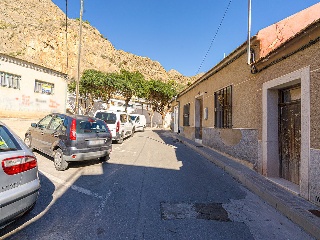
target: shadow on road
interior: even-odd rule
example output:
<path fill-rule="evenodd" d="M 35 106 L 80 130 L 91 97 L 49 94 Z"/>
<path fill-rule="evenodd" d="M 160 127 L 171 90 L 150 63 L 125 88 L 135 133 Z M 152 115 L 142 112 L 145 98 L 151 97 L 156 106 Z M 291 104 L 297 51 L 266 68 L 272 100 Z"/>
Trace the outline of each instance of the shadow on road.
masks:
<path fill-rule="evenodd" d="M 21 228 L 22 229 L 36 223 L 41 215 L 42 212 L 45 212 L 46 208 L 49 206 L 53 199 L 53 194 L 55 190 L 55 186 L 54 185 L 46 176 L 39 174 L 40 182 L 41 185 L 38 198 L 36 203 L 35 206 L 24 215 L 22 217 L 18 218 L 14 222 L 2 229 L 0 229 L 0 239 L 2 239 L 1 237 L 11 232 Z"/>

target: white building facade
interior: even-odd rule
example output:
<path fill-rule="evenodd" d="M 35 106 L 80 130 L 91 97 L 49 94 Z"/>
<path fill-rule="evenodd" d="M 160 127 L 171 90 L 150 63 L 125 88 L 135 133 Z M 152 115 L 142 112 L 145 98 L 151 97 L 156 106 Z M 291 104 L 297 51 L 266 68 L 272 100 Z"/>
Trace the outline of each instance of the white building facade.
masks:
<path fill-rule="evenodd" d="M 67 75 L 48 68 L 19 59 L 4 54 L 0 54 L 0 117 L 38 118 L 52 112 L 66 113 L 67 89 Z"/>

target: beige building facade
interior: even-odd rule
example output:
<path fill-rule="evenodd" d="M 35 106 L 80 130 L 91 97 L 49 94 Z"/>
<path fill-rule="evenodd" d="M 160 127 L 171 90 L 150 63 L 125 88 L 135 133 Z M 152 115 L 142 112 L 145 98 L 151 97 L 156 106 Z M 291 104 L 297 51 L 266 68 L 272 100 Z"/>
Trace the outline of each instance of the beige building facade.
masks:
<path fill-rule="evenodd" d="M 38 118 L 52 112 L 66 113 L 67 89 L 67 75 L 38 65 L 15 58 L 4 54 L 0 54 L 0 117 Z"/>
<path fill-rule="evenodd" d="M 175 108 L 179 107 L 179 116 L 178 131 L 181 135 L 194 140 L 230 156 L 294 193 L 298 194 L 316 204 L 320 205 L 320 107 L 318 101 L 320 94 L 320 3 L 311 7 L 261 31 L 255 36 L 251 38 L 251 64 L 247 64 L 247 56 L 246 43 L 239 47 L 194 83 L 178 95 Z M 278 30 L 280 25 L 287 26 L 288 32 Z M 299 18 L 304 18 L 306 22 L 295 24 Z M 305 15 L 310 15 L 313 19 L 308 19 Z"/>

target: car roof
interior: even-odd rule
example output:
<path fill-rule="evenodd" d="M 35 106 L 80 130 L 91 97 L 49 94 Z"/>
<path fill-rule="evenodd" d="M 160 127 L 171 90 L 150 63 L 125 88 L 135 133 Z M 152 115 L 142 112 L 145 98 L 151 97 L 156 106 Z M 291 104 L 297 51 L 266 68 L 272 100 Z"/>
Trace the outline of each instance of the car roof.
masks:
<path fill-rule="evenodd" d="M 107 110 L 98 110 L 97 112 L 96 110 L 96 114 L 98 112 L 113 113 L 118 114 L 116 113 L 123 114 L 128 114 L 128 113 L 121 111 Z"/>
<path fill-rule="evenodd" d="M 52 115 L 56 114 L 64 116 L 66 116 L 77 119 L 86 119 L 90 118 L 96 120 L 100 120 L 100 119 L 93 117 L 88 116 L 88 115 L 73 114 L 67 113 L 62 113 L 54 112 L 56 113 L 51 113 Z"/>

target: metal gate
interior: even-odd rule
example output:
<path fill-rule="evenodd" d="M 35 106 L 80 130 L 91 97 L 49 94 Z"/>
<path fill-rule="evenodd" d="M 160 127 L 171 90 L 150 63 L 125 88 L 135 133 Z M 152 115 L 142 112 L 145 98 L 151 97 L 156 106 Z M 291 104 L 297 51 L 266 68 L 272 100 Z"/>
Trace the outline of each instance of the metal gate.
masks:
<path fill-rule="evenodd" d="M 300 85 L 298 85 L 293 87 L 281 90 L 279 94 L 279 140 L 280 162 L 280 177 L 281 177 L 298 185 L 300 180 L 301 144 L 301 89 Z"/>

